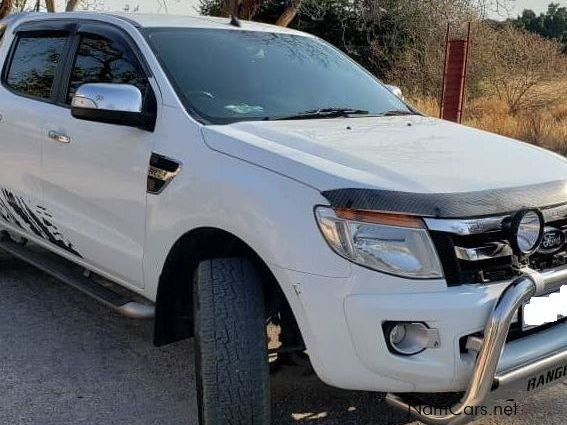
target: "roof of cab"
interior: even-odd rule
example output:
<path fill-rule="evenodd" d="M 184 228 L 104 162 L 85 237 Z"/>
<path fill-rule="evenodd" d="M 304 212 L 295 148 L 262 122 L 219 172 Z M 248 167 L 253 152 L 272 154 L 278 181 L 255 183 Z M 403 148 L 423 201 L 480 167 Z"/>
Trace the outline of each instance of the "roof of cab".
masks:
<path fill-rule="evenodd" d="M 160 27 L 183 28 L 222 29 L 257 31 L 277 33 L 287 33 L 308 36 L 308 34 L 282 27 L 243 20 L 240 27 L 232 26 L 228 18 L 222 18 L 203 16 L 189 16 L 154 14 L 137 14 L 115 13 L 81 12 L 66 12 L 64 13 L 29 13 L 15 14 L 11 19 L 9 18 L 6 23 L 11 24 L 18 22 L 54 19 L 66 19 L 64 18 L 105 20 L 109 18 L 113 18 L 123 20 L 142 28 L 153 28 Z"/>

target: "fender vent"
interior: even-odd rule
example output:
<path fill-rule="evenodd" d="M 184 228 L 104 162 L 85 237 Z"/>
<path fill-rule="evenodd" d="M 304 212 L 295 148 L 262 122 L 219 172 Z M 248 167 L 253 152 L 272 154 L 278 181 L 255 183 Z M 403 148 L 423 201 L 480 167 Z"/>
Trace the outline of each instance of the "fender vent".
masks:
<path fill-rule="evenodd" d="M 178 175 L 181 170 L 181 164 L 178 162 L 161 155 L 153 153 L 151 157 L 148 171 L 147 186 L 147 192 L 151 194 L 160 194 L 171 181 Z"/>

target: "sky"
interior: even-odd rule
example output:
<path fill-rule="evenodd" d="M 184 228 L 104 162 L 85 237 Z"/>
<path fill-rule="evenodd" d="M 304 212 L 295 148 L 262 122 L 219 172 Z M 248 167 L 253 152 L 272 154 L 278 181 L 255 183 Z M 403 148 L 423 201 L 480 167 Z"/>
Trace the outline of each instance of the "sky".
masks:
<path fill-rule="evenodd" d="M 546 11 L 550 3 L 558 3 L 563 6 L 567 6 L 567 0 L 515 0 L 510 3 L 509 11 L 510 17 L 515 17 L 521 14 L 524 9 L 531 9 L 535 11 L 539 14 Z M 493 18 L 498 19 L 505 19 L 509 16 L 502 14 L 493 13 Z"/>
<path fill-rule="evenodd" d="M 187 14 L 195 15 L 199 4 L 199 0 L 87 0 L 89 3 L 96 4 L 100 3 L 99 8 L 104 11 L 123 11 L 127 7 L 131 12 L 135 9 L 141 13 L 154 13 Z M 511 17 L 515 17 L 527 8 L 534 10 L 538 13 L 546 11 L 548 5 L 553 0 L 514 0 L 510 2 L 509 13 Z M 491 17 L 495 19 L 507 19 L 509 16 L 502 11 L 500 14 L 492 13 Z M 556 0 L 552 2 L 567 6 L 567 0 Z M 58 0 L 61 5 L 65 0 Z M 59 10 L 63 9 L 60 5 Z"/>

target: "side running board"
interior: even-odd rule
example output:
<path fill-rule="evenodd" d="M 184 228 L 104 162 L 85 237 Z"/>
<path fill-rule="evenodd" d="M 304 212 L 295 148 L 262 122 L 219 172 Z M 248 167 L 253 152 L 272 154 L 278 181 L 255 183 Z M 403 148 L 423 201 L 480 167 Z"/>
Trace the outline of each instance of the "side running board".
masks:
<path fill-rule="evenodd" d="M 53 254 L 47 251 L 41 252 L 16 243 L 5 237 L 0 243 L 0 248 L 14 256 L 45 272 L 55 278 L 80 291 L 125 316 L 134 319 L 152 319 L 155 314 L 155 309 L 153 305 L 136 302 L 84 276 L 72 263 Z"/>

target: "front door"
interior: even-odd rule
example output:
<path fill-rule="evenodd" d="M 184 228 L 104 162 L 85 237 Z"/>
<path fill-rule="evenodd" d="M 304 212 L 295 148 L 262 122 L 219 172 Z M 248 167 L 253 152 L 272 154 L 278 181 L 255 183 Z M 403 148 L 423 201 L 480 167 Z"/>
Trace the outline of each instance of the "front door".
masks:
<path fill-rule="evenodd" d="M 86 23 L 78 26 L 75 35 L 66 78 L 63 82 L 59 102 L 66 107 L 51 117 L 47 131 L 53 136 L 43 145 L 43 189 L 46 208 L 54 212 L 55 225 L 73 242 L 76 253 L 95 270 L 127 286 L 144 287 L 142 266 L 145 231 L 147 175 L 153 144 L 153 134 L 136 128 L 83 121 L 71 117 L 70 106 L 74 94 L 81 85 L 87 83 L 111 83 L 130 84 L 139 88 L 147 101 L 156 101 L 153 92 L 135 49 L 127 37 L 115 28 L 100 24 Z"/>

